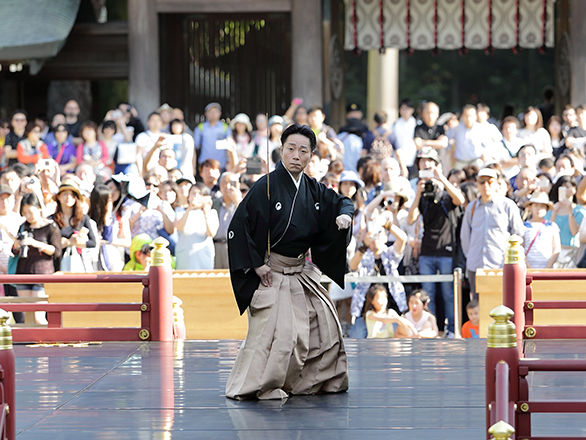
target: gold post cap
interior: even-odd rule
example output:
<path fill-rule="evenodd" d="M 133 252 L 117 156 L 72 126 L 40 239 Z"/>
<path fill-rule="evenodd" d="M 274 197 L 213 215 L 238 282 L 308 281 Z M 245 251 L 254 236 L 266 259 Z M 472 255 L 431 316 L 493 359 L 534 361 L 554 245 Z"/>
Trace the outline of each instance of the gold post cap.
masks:
<path fill-rule="evenodd" d="M 489 325 L 487 346 L 490 348 L 509 348 L 517 346 L 516 333 L 516 325 L 509 320 L 514 316 L 514 312 L 509 308 L 503 305 L 501 305 L 491 310 L 490 315 L 495 321 Z"/>
<path fill-rule="evenodd" d="M 10 317 L 10 313 L 0 308 L 0 350 L 9 350 L 13 349 L 12 334 L 11 329 L 7 322 Z"/>
<path fill-rule="evenodd" d="M 496 440 L 509 440 L 511 436 L 515 433 L 515 429 L 509 424 L 501 420 L 490 427 L 488 431 Z"/>
<path fill-rule="evenodd" d="M 154 247 L 153 251 L 151 253 L 151 266 L 163 266 L 170 263 L 170 252 L 167 247 L 169 243 L 166 239 L 162 237 L 157 237 L 152 243 Z"/>
<path fill-rule="evenodd" d="M 523 238 L 515 234 L 510 236 L 507 240 L 509 244 L 505 252 L 504 264 L 525 264 L 524 253 L 524 249 L 522 246 Z"/>

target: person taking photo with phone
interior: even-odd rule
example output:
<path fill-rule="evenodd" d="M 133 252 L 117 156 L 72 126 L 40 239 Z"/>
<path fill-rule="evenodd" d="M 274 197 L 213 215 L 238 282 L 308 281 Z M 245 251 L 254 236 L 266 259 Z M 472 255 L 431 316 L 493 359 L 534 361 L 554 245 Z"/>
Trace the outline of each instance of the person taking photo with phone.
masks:
<path fill-rule="evenodd" d="M 419 260 L 419 271 L 421 275 L 451 274 L 453 270 L 453 258 L 457 245 L 457 238 L 456 233 L 458 218 L 461 211 L 458 207 L 464 204 L 465 200 L 464 196 L 441 172 L 440 160 L 436 149 L 427 146 L 418 151 L 416 163 L 419 169 L 419 177 L 415 199 L 408 213 L 408 222 L 411 226 L 421 214 L 423 221 L 424 229 Z M 447 328 L 444 334 L 448 337 L 454 337 L 454 303 L 453 282 L 441 282 L 441 292 L 444 305 L 444 315 L 447 320 Z M 430 296 L 429 309 L 432 314 L 436 315 L 435 282 L 423 282 L 422 287 Z"/>

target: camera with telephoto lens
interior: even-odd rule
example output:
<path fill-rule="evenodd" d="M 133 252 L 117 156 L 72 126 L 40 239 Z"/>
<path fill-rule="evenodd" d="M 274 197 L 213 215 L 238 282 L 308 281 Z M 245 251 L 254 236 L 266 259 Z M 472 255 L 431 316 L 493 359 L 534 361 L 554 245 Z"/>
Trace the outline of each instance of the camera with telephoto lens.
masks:
<path fill-rule="evenodd" d="M 26 245 L 21 245 L 20 256 L 20 258 L 27 258 L 28 256 L 29 247 Z M 18 238 L 18 239 L 22 241 L 24 239 L 30 236 L 28 231 L 23 231 L 19 233 Z"/>

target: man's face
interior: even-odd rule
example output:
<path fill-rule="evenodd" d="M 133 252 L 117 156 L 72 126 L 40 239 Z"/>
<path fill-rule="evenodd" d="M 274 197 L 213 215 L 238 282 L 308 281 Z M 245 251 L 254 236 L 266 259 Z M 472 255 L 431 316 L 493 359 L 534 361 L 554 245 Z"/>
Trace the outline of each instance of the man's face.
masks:
<path fill-rule="evenodd" d="M 488 121 L 489 116 L 487 112 L 483 110 L 479 110 L 478 112 L 477 110 L 477 118 L 478 122 L 482 123 Z"/>
<path fill-rule="evenodd" d="M 518 131 L 517 125 L 513 122 L 507 122 L 507 123 L 503 125 L 502 130 L 504 137 L 509 140 L 513 139 L 517 137 Z"/>
<path fill-rule="evenodd" d="M 25 128 L 27 124 L 27 120 L 26 116 L 22 113 L 17 113 L 11 118 L 11 123 L 13 127 L 16 131 L 23 131 Z"/>
<path fill-rule="evenodd" d="M 319 110 L 315 110 L 308 114 L 308 120 L 310 127 L 316 129 L 321 128 L 325 119 L 325 115 Z"/>
<path fill-rule="evenodd" d="M 211 108 L 205 112 L 206 119 L 210 122 L 218 122 L 221 116 L 221 112 L 217 107 L 213 107 Z"/>
<path fill-rule="evenodd" d="M 520 167 L 524 167 L 535 168 L 537 164 L 537 154 L 534 148 L 528 147 L 520 150 L 518 154 L 519 164 Z"/>
<path fill-rule="evenodd" d="M 399 109 L 400 116 L 404 119 L 406 120 L 410 118 L 413 114 L 415 109 L 406 105 L 401 105 Z"/>
<path fill-rule="evenodd" d="M 69 100 L 66 104 L 64 108 L 64 112 L 66 116 L 70 117 L 74 117 L 78 116 L 80 112 L 80 108 L 77 102 L 73 100 Z"/>
<path fill-rule="evenodd" d="M 320 161 L 319 156 L 315 155 L 313 156 L 312 156 L 306 168 L 305 169 L 305 173 L 310 177 L 315 177 L 318 173 L 319 165 Z"/>
<path fill-rule="evenodd" d="M 574 109 L 568 109 L 563 111 L 562 116 L 562 117 L 564 121 L 568 126 L 572 126 L 576 120 L 576 114 Z"/>
<path fill-rule="evenodd" d="M 477 182 L 477 186 L 481 197 L 491 199 L 495 192 L 497 185 L 497 179 L 486 177 L 480 177 Z"/>
<path fill-rule="evenodd" d="M 419 170 L 431 170 L 435 168 L 436 168 L 437 164 L 433 159 L 427 158 L 420 158 L 418 163 L 419 165 Z"/>
<path fill-rule="evenodd" d="M 14 197 L 9 194 L 5 193 L 0 195 L 0 215 L 6 215 L 14 206 Z"/>
<path fill-rule="evenodd" d="M 176 157 L 175 156 L 175 152 L 171 149 L 165 149 L 160 152 L 159 159 L 159 164 L 168 170 L 175 168 L 177 165 Z"/>
<path fill-rule="evenodd" d="M 205 184 L 209 186 L 215 185 L 220 176 L 220 170 L 211 166 L 206 164 L 201 169 L 201 176 Z"/>
<path fill-rule="evenodd" d="M 466 128 L 470 129 L 477 120 L 477 117 L 476 110 L 472 108 L 467 108 L 462 114 L 462 121 L 466 127 Z"/>
<path fill-rule="evenodd" d="M 383 183 L 390 181 L 394 178 L 399 177 L 400 173 L 400 169 L 398 169 L 398 163 L 394 160 L 390 160 L 384 159 L 380 165 L 381 179 Z"/>
<path fill-rule="evenodd" d="M 160 131 L 162 129 L 163 125 L 163 121 L 160 115 L 157 114 L 153 114 L 148 120 L 148 126 L 150 131 L 155 133 Z"/>
<path fill-rule="evenodd" d="M 300 134 L 292 134 L 287 137 L 284 144 L 281 148 L 281 155 L 283 164 L 288 171 L 295 176 L 300 174 L 309 163 L 311 158 L 311 150 L 309 138 Z"/>
<path fill-rule="evenodd" d="M 428 127 L 433 127 L 436 123 L 439 116 L 439 108 L 435 105 L 430 104 L 425 107 L 425 108 L 422 115 L 425 123 Z"/>
<path fill-rule="evenodd" d="M 575 115 L 577 115 L 577 119 L 579 123 L 581 128 L 585 128 L 586 126 L 586 110 L 581 110 Z"/>
<path fill-rule="evenodd" d="M 240 184 L 238 178 L 235 176 L 226 176 L 221 180 L 220 187 L 220 191 L 225 198 L 234 199 L 240 191 Z"/>

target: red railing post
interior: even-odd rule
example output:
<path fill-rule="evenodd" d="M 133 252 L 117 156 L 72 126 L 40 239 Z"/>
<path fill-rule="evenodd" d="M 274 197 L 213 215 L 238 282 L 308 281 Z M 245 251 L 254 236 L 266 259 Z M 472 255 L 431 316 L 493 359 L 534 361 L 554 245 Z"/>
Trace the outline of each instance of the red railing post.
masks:
<path fill-rule="evenodd" d="M 490 315 L 495 321 L 489 325 L 485 366 L 486 408 L 486 438 L 489 439 L 490 435 L 488 431 L 494 423 L 500 420 L 491 417 L 491 412 L 497 412 L 496 403 L 497 399 L 496 382 L 496 372 L 497 364 L 501 361 L 506 362 L 510 369 L 508 389 L 509 395 L 506 402 L 516 402 L 518 399 L 518 379 L 517 374 L 519 362 L 519 353 L 517 347 L 517 337 L 515 325 L 510 321 L 514 314 L 510 308 L 501 305 L 491 311 Z M 508 422 L 514 429 L 516 425 L 515 417 L 508 417 Z"/>
<path fill-rule="evenodd" d="M 169 251 L 166 247 L 168 245 L 168 241 L 160 237 L 153 241 L 155 248 L 151 253 L 151 264 L 148 276 L 149 280 L 150 314 L 150 321 L 151 331 L 150 340 L 155 341 L 173 341 L 173 327 L 174 323 L 172 297 L 173 297 L 173 282 Z"/>
<path fill-rule="evenodd" d="M 524 327 L 524 306 L 526 286 L 526 280 L 527 272 L 523 247 L 521 246 L 522 238 L 516 235 L 513 235 L 508 238 L 509 246 L 505 252 L 505 256 L 503 270 L 503 305 L 511 309 L 514 313 L 513 321 L 516 327 L 517 339 L 521 341 Z"/>
<path fill-rule="evenodd" d="M 2 385 L 4 393 L 4 401 L 0 404 L 7 404 L 6 411 L 6 436 L 8 440 L 15 440 L 16 435 L 15 422 L 16 407 L 15 404 L 15 356 L 13 348 L 11 328 L 7 324 L 10 314 L 0 308 L 0 364 L 3 374 L 2 381 Z"/>

